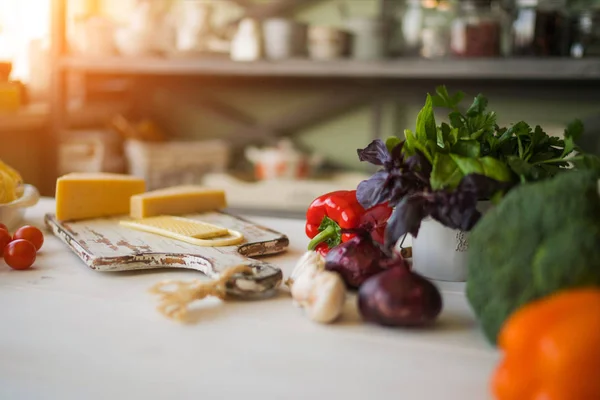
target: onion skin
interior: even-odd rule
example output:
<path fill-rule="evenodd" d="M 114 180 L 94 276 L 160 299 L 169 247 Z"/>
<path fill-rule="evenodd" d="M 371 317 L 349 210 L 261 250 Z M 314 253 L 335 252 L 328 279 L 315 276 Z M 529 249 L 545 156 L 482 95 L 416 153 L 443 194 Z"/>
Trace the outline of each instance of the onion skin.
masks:
<path fill-rule="evenodd" d="M 442 309 L 442 297 L 436 286 L 425 278 L 403 267 L 398 266 L 386 270 L 366 280 L 359 290 L 358 295 L 358 306 L 360 313 L 365 320 L 384 326 L 397 327 L 418 327 L 427 325 L 435 321 Z"/>
<path fill-rule="evenodd" d="M 383 260 L 387 258 L 385 254 L 373 241 L 369 235 L 360 235 L 331 249 L 325 259 L 325 269 L 331 271 L 339 273 L 349 289 L 358 289 L 368 278 L 384 271 Z"/>

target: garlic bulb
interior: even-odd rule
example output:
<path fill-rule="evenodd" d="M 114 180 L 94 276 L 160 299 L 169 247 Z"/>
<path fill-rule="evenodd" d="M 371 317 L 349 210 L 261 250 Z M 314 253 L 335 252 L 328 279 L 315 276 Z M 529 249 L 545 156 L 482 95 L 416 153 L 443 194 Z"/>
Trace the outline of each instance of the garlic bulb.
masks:
<path fill-rule="evenodd" d="M 291 288 L 294 284 L 295 280 L 297 280 L 299 276 L 307 272 L 314 275 L 316 272 L 321 271 L 325 269 L 325 261 L 323 256 L 318 253 L 314 251 L 308 251 L 299 259 L 290 276 L 286 282 L 285 282 L 287 286 Z"/>
<path fill-rule="evenodd" d="M 326 271 L 320 271 L 314 277 L 308 297 L 303 302 L 308 317 L 315 322 L 326 323 L 334 322 L 342 313 L 346 297 L 346 287 L 340 275 L 334 272 Z"/>

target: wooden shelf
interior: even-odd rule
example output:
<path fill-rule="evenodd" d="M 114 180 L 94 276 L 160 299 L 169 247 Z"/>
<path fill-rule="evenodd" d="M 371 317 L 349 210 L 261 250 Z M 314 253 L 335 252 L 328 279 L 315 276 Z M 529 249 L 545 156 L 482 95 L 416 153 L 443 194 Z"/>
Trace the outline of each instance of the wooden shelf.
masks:
<path fill-rule="evenodd" d="M 116 57 L 104 58 L 90 58 L 71 56 L 60 59 L 60 66 L 64 69 L 101 73 L 121 74 L 172 75 L 179 76 L 206 75 L 280 77 L 333 78 L 398 79 L 434 79 L 438 78 L 453 79 L 546 80 L 583 80 L 600 78 L 600 58 L 588 59 L 561 59 L 557 58 L 533 59 L 450 59 L 442 60 L 402 59 L 370 62 L 350 60 L 320 62 L 303 59 L 280 61 L 235 62 L 224 58 L 161 58 L 157 57 L 139 58 Z"/>

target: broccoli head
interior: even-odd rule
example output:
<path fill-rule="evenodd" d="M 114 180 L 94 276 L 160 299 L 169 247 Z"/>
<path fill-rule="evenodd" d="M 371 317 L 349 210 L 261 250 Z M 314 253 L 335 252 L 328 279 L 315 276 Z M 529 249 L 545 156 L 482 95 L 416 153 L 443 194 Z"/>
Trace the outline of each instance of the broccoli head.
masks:
<path fill-rule="evenodd" d="M 466 292 L 468 300 L 479 320 L 486 336 L 491 343 L 495 344 L 500 330 L 507 317 L 517 309 L 527 303 L 562 289 L 593 285 L 600 286 L 600 175 L 591 171 L 568 171 L 548 180 L 518 186 L 508 193 L 498 206 L 488 212 L 471 231 L 469 239 L 468 272 Z"/>

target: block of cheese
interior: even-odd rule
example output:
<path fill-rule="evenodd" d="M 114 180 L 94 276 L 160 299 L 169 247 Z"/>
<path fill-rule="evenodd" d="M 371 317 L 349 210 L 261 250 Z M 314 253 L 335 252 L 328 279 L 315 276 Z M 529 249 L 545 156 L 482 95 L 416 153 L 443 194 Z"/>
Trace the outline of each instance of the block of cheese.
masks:
<path fill-rule="evenodd" d="M 182 185 L 164 189 L 160 189 L 137 195 L 131 197 L 131 217 L 135 219 L 145 218 L 162 215 L 179 215 L 199 213 L 218 210 L 227 207 L 226 198 L 224 190 L 213 189 L 195 185 Z"/>
<path fill-rule="evenodd" d="M 68 221 L 97 218 L 130 214 L 130 197 L 144 192 L 146 187 L 144 179 L 124 174 L 102 173 L 69 173 L 58 178 L 56 189 L 56 218 L 63 221 Z"/>

